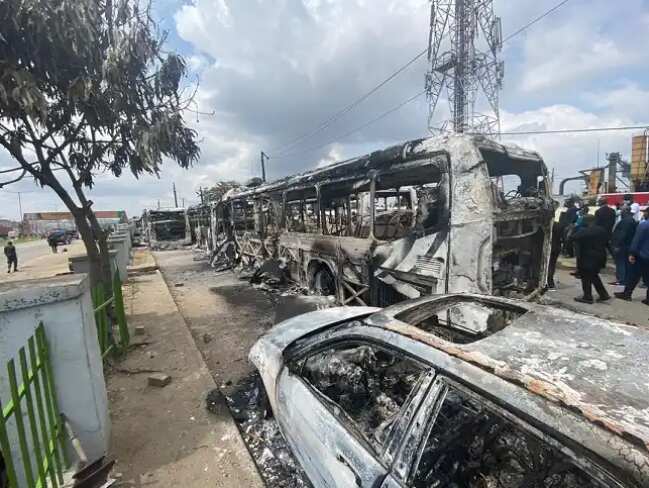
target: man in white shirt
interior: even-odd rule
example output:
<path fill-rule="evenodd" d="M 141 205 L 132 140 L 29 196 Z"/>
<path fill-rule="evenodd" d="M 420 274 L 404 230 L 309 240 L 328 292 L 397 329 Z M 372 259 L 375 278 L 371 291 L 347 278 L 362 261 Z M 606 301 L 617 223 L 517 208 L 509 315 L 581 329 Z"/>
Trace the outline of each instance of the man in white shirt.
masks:
<path fill-rule="evenodd" d="M 631 212 L 635 220 L 638 222 L 640 221 L 641 214 L 640 210 L 640 206 L 637 202 L 633 202 L 631 205 Z"/>

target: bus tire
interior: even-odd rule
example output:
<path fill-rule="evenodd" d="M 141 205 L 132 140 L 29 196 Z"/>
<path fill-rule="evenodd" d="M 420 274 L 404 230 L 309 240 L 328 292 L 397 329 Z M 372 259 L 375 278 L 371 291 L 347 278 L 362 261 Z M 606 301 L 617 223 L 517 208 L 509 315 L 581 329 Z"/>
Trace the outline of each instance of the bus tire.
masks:
<path fill-rule="evenodd" d="M 316 294 L 326 296 L 332 295 L 336 295 L 336 283 L 335 279 L 333 275 L 326 266 L 320 266 L 313 276 L 313 289 Z"/>

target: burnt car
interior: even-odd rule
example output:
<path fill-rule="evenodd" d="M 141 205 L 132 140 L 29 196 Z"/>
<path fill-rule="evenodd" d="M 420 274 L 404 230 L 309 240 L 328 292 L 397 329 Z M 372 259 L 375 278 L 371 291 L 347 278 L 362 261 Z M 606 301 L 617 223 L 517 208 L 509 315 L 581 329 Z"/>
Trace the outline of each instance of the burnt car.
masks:
<path fill-rule="evenodd" d="M 456 487 L 460 488 L 649 487 L 649 331 L 547 306 L 498 297 L 467 294 L 422 297 L 383 309 L 368 307 L 342 307 L 311 312 L 282 322 L 257 341 L 249 357 L 260 371 L 275 418 L 314 487 L 359 487 L 406 488 Z"/>

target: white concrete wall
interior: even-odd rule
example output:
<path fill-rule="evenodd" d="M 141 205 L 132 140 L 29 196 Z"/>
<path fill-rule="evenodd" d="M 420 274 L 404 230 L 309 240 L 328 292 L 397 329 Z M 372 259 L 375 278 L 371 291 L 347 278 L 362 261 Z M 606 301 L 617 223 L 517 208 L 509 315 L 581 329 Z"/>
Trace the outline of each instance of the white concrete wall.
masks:
<path fill-rule="evenodd" d="M 25 346 L 29 337 L 34 334 L 39 322 L 43 322 L 49 346 L 59 409 L 67 418 L 91 461 L 107 453 L 110 436 L 110 423 L 102 360 L 99 348 L 87 276 L 83 275 L 69 275 L 64 277 L 0 284 L 0 396 L 5 402 L 10 396 L 5 364 L 13 357 L 17 361 L 19 348 Z M 13 442 L 17 451 L 13 453 L 18 472 L 23 471 L 17 442 Z M 74 454 L 68 445 L 69 457 L 74 460 Z M 24 413 L 26 427 L 30 425 Z"/>
<path fill-rule="evenodd" d="M 130 250 L 128 246 L 128 243 L 125 237 L 111 236 L 108 240 L 108 244 L 110 248 L 117 251 L 117 260 L 118 268 L 120 271 L 120 277 L 123 283 L 127 280 L 127 267 L 130 261 Z"/>
<path fill-rule="evenodd" d="M 75 256 L 68 259 L 70 270 L 76 274 L 90 274 L 90 265 L 88 257 L 85 253 L 84 255 Z M 111 269 L 111 276 L 114 276 L 116 270 L 119 270 L 120 278 L 123 282 L 126 276 L 126 268 L 122 271 L 119 267 L 118 258 L 118 250 L 109 250 Z"/>

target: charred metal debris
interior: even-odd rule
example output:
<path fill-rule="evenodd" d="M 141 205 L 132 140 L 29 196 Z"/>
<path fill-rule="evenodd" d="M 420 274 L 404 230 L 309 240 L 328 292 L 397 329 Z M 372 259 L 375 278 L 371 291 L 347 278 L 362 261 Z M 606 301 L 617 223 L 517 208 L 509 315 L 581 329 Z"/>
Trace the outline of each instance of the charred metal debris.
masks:
<path fill-rule="evenodd" d="M 237 424 L 245 442 L 268 487 L 285 488 L 313 488 L 306 475 L 293 455 L 276 422 L 272 417 L 261 379 L 258 374 L 254 373 L 244 379 L 234 386 L 229 394 L 224 394 L 227 404 Z M 210 400 L 210 395 L 220 395 L 220 391 L 216 390 L 208 396 L 208 409 L 210 409 Z"/>
<path fill-rule="evenodd" d="M 210 222 L 207 230 L 206 209 L 195 211 L 202 216 L 192 220 L 191 232 L 197 244 L 209 254 L 214 267 L 219 270 L 240 266 L 262 267 L 267 262 L 282 263 L 287 278 L 315 293 L 334 296 L 343 305 L 384 305 L 435 293 L 468 292 L 505 296 L 530 297 L 545 287 L 551 228 L 554 207 L 549 192 L 546 166 L 538 154 L 475 136 L 446 136 L 413 141 L 360 157 L 260 186 L 230 190 L 222 201 L 209 207 Z"/>

